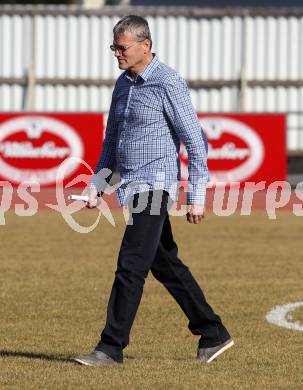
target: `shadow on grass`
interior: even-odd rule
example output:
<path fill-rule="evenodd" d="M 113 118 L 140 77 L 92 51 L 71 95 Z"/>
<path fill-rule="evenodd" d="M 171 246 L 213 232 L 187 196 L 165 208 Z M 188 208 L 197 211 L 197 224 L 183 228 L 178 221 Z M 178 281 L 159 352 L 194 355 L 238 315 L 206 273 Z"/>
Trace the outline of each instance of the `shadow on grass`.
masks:
<path fill-rule="evenodd" d="M 75 362 L 71 360 L 73 358 L 69 357 L 59 357 L 55 355 L 40 353 L 11 351 L 7 350 L 0 350 L 0 358 L 3 357 L 21 357 L 31 359 L 37 359 L 49 361 L 56 361 L 75 364 Z"/>

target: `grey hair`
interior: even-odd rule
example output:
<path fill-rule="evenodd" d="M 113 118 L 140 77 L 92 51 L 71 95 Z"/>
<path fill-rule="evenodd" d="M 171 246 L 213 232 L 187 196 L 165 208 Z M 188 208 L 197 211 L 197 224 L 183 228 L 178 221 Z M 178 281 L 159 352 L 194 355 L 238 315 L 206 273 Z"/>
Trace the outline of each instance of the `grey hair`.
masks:
<path fill-rule="evenodd" d="M 136 37 L 137 41 L 143 41 L 147 38 L 150 42 L 150 50 L 152 46 L 152 41 L 149 26 L 147 20 L 142 17 L 135 15 L 127 15 L 118 21 L 118 23 L 114 26 L 113 33 L 115 37 L 126 32 L 130 32 Z"/>

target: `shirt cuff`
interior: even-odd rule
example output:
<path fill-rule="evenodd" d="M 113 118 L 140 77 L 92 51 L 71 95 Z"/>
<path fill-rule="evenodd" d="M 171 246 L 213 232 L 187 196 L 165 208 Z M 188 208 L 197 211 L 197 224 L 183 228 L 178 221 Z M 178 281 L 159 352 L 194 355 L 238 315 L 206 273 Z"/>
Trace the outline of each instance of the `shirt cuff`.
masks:
<path fill-rule="evenodd" d="M 190 205 L 199 205 L 203 206 L 205 205 L 206 191 L 205 189 L 203 192 L 188 192 L 187 195 L 187 204 Z"/>
<path fill-rule="evenodd" d="M 95 189 L 99 192 L 104 192 L 106 187 L 107 187 L 108 183 L 110 180 L 113 173 L 110 169 L 104 168 L 99 171 L 99 172 L 92 175 L 89 185 L 90 188 L 94 188 Z"/>
<path fill-rule="evenodd" d="M 204 182 L 206 181 L 201 181 L 192 185 L 189 180 L 188 182 L 187 195 L 187 203 L 188 205 L 192 205 L 194 204 L 204 206 L 205 202 L 206 194 L 206 189 L 207 183 Z"/>

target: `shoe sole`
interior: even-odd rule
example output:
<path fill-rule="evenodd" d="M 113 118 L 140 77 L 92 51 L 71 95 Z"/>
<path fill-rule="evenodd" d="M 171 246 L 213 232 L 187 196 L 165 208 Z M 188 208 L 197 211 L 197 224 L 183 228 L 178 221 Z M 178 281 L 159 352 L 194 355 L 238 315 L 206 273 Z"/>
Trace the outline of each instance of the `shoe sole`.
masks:
<path fill-rule="evenodd" d="M 74 358 L 73 361 L 82 365 L 90 366 L 94 366 L 93 365 L 83 360 L 76 358 Z"/>
<path fill-rule="evenodd" d="M 231 341 L 219 350 L 212 356 L 207 360 L 207 363 L 209 363 L 219 356 L 221 354 L 234 345 L 234 341 L 232 339 Z"/>
<path fill-rule="evenodd" d="M 101 364 L 96 364 L 90 363 L 84 360 L 82 360 L 79 358 L 73 358 L 72 360 L 77 363 L 82 365 L 95 367 L 98 366 L 104 366 L 108 365 L 119 364 L 119 362 L 113 362 Z"/>

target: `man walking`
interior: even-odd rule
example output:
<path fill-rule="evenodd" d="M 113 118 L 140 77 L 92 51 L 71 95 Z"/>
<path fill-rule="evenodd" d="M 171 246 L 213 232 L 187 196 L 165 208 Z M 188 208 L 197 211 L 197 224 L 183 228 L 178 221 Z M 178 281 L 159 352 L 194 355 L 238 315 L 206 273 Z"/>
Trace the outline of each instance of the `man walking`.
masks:
<path fill-rule="evenodd" d="M 118 79 L 114 88 L 102 152 L 90 185 L 87 207 L 92 208 L 97 204 L 97 193 L 104 190 L 98 181 L 98 172 L 104 168 L 119 172 L 121 176 L 121 184 L 116 193 L 121 205 L 129 205 L 131 223 L 127 225 L 120 249 L 115 277 L 108 305 L 106 323 L 99 342 L 94 351 L 87 355 L 74 358 L 80 364 L 96 366 L 123 362 L 123 349 L 128 345 L 130 332 L 142 295 L 145 279 L 150 269 L 156 279 L 160 281 L 175 299 L 189 320 L 189 328 L 192 333 L 200 336 L 197 358 L 204 361 L 210 362 L 231 346 L 233 342 L 227 330 L 207 302 L 199 286 L 188 269 L 177 256 L 178 249 L 173 237 L 168 212 L 171 203 L 177 199 L 180 170 L 178 155 L 181 140 L 185 144 L 189 158 L 189 174 L 187 200 L 188 208 L 187 219 L 189 223 L 199 223 L 204 216 L 204 208 L 206 185 L 208 181 L 207 158 L 207 143 L 191 102 L 186 82 L 175 71 L 159 61 L 158 57 L 151 52 L 152 41 L 147 21 L 140 16 L 130 15 L 121 19 L 113 29 L 114 39 L 111 48 L 123 72 Z"/>

